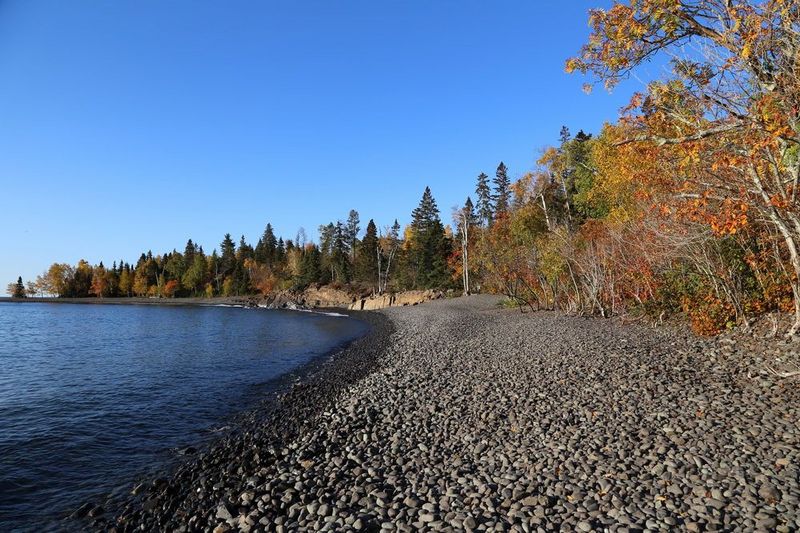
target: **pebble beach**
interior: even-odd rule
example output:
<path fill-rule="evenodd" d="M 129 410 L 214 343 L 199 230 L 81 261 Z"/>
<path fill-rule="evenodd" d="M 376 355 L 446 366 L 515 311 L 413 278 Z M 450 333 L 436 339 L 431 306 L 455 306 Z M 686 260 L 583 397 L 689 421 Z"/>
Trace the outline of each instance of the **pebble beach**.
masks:
<path fill-rule="evenodd" d="M 196 453 L 169 475 L 134 485 L 131 496 L 117 510 L 86 519 L 87 529 L 122 531 L 568 531 L 792 531 L 800 529 L 800 383 L 761 371 L 762 355 L 749 344 L 699 338 L 679 328 L 656 328 L 591 318 L 568 317 L 550 312 L 527 313 L 499 308 L 495 297 L 473 296 L 360 314 L 373 331 L 318 367 L 259 412 L 246 413 L 239 422 L 242 429 Z"/>

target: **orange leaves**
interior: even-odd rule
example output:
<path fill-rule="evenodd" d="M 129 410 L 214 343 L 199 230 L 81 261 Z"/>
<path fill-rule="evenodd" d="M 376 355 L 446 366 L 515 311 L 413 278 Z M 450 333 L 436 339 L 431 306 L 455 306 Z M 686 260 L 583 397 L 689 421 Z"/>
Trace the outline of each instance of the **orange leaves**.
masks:
<path fill-rule="evenodd" d="M 170 298 L 174 297 L 176 292 L 179 288 L 179 282 L 173 279 L 166 282 L 162 290 L 162 295 L 166 298 Z"/>
<path fill-rule="evenodd" d="M 788 209 L 791 205 L 790 199 L 783 195 L 777 195 L 777 194 L 770 197 L 770 204 L 778 209 Z"/>
<path fill-rule="evenodd" d="M 715 202 L 713 208 L 709 209 L 709 203 L 706 199 L 702 203 L 702 207 L 698 206 L 690 216 L 693 220 L 706 223 L 717 236 L 733 235 L 747 226 L 749 221 L 748 214 L 749 206 L 745 203 L 736 201 L 735 199 L 728 198 L 719 202 Z"/>
<path fill-rule="evenodd" d="M 267 295 L 272 293 L 278 285 L 279 279 L 277 275 L 267 266 L 253 262 L 253 264 L 249 265 L 250 273 L 251 285 L 263 295 Z"/>
<path fill-rule="evenodd" d="M 682 300 L 683 309 L 689 318 L 692 330 L 699 335 L 711 336 L 719 334 L 729 325 L 735 322 L 736 312 L 732 305 L 709 292 L 699 299 L 691 299 L 685 296 Z"/>

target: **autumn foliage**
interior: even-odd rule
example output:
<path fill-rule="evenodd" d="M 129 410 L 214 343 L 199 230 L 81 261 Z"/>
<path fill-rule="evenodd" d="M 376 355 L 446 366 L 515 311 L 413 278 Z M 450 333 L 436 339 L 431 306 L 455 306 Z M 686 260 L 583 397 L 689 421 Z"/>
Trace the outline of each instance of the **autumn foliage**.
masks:
<path fill-rule="evenodd" d="M 591 35 L 578 56 L 567 61 L 567 72 L 580 71 L 611 89 L 644 62 L 660 56 L 671 60 L 671 76 L 650 83 L 646 91 L 635 95 L 617 123 L 607 125 L 598 137 L 561 135 L 560 145 L 544 152 L 539 173 L 549 178 L 531 191 L 529 205 L 538 205 L 548 230 L 531 232 L 534 244 L 508 230 L 517 218 L 530 219 L 526 206 L 516 209 L 507 221 L 484 228 L 483 257 L 491 285 L 534 307 L 561 307 L 580 313 L 619 314 L 639 310 L 660 316 L 684 312 L 697 332 L 711 335 L 735 324 L 746 325 L 754 315 L 775 310 L 795 312 L 794 333 L 800 326 L 800 211 L 797 201 L 800 158 L 800 3 L 792 0 L 740 1 L 633 0 L 590 12 Z"/>

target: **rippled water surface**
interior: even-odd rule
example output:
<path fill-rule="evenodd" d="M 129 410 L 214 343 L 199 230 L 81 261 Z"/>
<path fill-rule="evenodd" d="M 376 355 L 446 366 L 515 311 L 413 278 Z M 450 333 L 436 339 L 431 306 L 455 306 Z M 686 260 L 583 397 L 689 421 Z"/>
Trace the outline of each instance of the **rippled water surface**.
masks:
<path fill-rule="evenodd" d="M 202 441 L 229 416 L 252 405 L 270 389 L 268 382 L 367 332 L 365 323 L 348 318 L 306 313 L 220 307 L 22 303 L 0 303 L 0 530 L 40 529 L 99 494 L 128 490 L 135 477 L 150 472 L 174 455 L 174 449 Z"/>

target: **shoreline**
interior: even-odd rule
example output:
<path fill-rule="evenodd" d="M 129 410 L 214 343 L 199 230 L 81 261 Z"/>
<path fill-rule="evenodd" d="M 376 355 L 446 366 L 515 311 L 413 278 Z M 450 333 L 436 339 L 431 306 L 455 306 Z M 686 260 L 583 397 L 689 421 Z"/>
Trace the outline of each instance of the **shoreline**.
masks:
<path fill-rule="evenodd" d="M 28 297 L 22 298 L 0 297 L 0 303 L 14 303 L 25 304 L 35 303 L 58 304 L 105 305 L 161 305 L 165 306 L 218 305 L 240 305 L 244 306 L 258 298 L 245 296 L 225 297 L 220 296 L 211 298 L 196 297 L 163 298 L 129 297 L 97 298 L 96 297 L 76 298 L 42 297 Z"/>
<path fill-rule="evenodd" d="M 780 350 L 763 339 L 703 339 L 679 328 L 662 328 L 546 313 L 523 314 L 498 308 L 496 297 L 472 296 L 366 314 L 391 328 L 356 342 L 282 397 L 271 425 L 243 419 L 243 432 L 228 436 L 176 471 L 175 476 L 155 481 L 116 515 L 108 514 L 88 526 L 95 530 L 244 531 L 344 530 L 578 530 L 796 530 L 800 522 L 800 388 L 761 369 Z"/>
<path fill-rule="evenodd" d="M 349 311 L 347 317 L 367 324 L 370 328 L 364 335 L 321 354 L 302 366 L 257 386 L 266 389 L 261 398 L 245 410 L 233 414 L 202 441 L 172 452 L 165 464 L 136 479 L 126 488 L 119 487 L 110 494 L 102 494 L 73 511 L 71 515 L 53 521 L 52 525 L 58 529 L 67 531 L 77 529 L 130 531 L 132 522 L 136 523 L 145 517 L 141 512 L 151 510 L 154 505 L 169 505 L 168 499 L 178 493 L 180 488 L 195 481 L 199 475 L 205 479 L 209 464 L 218 464 L 222 455 L 230 459 L 241 456 L 245 441 L 267 441 L 272 445 L 295 438 L 304 421 L 312 419 L 329 406 L 339 392 L 377 367 L 380 354 L 393 330 L 392 322 L 375 312 Z M 161 527 L 152 522 L 148 529 Z M 203 302 L 194 305 L 209 305 Z"/>
<path fill-rule="evenodd" d="M 320 309 L 344 309 L 350 311 L 368 311 L 396 307 L 411 306 L 446 297 L 446 292 L 431 290 L 408 290 L 395 293 L 369 294 L 339 289 L 328 286 L 312 286 L 300 291 L 283 290 L 264 295 L 256 294 L 237 296 L 191 297 L 159 298 L 155 297 L 91 297 L 71 298 L 49 297 L 28 297 L 22 298 L 0 297 L 0 303 L 38 303 L 108 305 L 151 305 L 174 306 L 226 306 L 297 310 Z"/>

